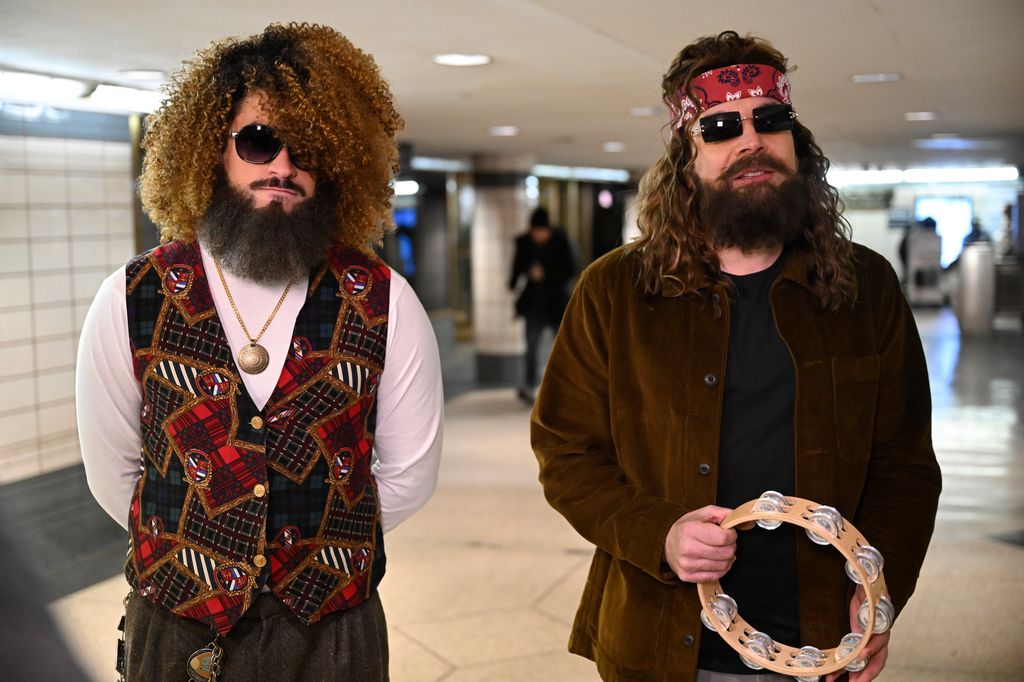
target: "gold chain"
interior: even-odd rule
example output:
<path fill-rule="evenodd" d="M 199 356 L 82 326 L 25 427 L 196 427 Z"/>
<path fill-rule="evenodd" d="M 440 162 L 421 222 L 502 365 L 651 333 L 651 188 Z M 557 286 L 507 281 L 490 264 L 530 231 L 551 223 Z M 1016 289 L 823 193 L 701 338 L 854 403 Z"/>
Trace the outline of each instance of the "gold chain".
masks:
<path fill-rule="evenodd" d="M 231 293 L 218 260 L 215 256 L 214 261 L 216 269 L 223 287 L 236 318 L 240 325 L 244 334 L 250 339 L 251 344 L 255 345 L 266 331 L 285 300 L 295 280 L 289 282 L 273 310 L 256 337 L 252 337 L 249 333 Z"/>

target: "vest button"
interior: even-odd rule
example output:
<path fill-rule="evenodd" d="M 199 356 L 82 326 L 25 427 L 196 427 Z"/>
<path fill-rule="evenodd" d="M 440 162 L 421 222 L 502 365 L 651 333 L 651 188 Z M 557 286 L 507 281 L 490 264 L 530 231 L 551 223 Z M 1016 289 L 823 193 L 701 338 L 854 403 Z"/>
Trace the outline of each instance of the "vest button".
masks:
<path fill-rule="evenodd" d="M 256 484 L 253 489 L 253 493 L 257 498 L 261 498 L 265 496 L 267 492 L 266 486 L 262 484 Z"/>
<path fill-rule="evenodd" d="M 687 635 L 683 638 L 682 642 L 685 647 L 691 647 L 695 644 L 695 639 L 693 635 Z"/>
<path fill-rule="evenodd" d="M 712 373 L 708 373 L 704 378 L 706 385 L 710 387 L 716 386 L 719 380 L 718 376 Z"/>
<path fill-rule="evenodd" d="M 711 466 L 706 463 L 701 463 L 698 467 L 698 471 L 700 475 L 705 476 L 710 475 L 711 471 Z"/>
<path fill-rule="evenodd" d="M 253 558 L 253 564 L 258 568 L 262 568 L 266 566 L 267 562 L 265 556 L 257 554 Z"/>
<path fill-rule="evenodd" d="M 264 424 L 263 419 L 259 416 L 254 416 L 250 421 L 250 426 L 255 430 L 259 430 L 263 428 Z"/>

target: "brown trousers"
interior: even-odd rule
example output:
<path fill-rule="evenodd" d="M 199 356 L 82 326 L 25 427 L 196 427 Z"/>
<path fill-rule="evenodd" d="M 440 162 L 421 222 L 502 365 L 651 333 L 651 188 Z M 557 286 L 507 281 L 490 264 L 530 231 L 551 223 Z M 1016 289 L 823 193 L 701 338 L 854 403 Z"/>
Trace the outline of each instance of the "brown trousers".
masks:
<path fill-rule="evenodd" d="M 261 594 L 228 635 L 217 640 L 224 652 L 218 682 L 300 682 L 313 681 L 388 682 L 388 644 L 385 618 L 378 594 L 374 593 L 366 602 L 352 609 L 332 613 L 308 627 L 271 594 Z M 200 622 L 177 616 L 134 593 L 129 598 L 125 627 L 127 682 L 180 682 L 189 680 L 187 665 L 191 654 L 212 641 L 215 633 Z"/>

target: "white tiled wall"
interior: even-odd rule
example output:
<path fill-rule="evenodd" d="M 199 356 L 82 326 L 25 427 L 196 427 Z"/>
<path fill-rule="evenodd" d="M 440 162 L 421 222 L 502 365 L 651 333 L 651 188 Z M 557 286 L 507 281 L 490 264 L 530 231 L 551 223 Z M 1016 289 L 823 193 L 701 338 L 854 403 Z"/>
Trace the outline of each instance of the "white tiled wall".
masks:
<path fill-rule="evenodd" d="M 80 458 L 75 421 L 74 390 L 74 360 L 82 319 L 101 280 L 136 253 L 132 205 L 131 147 L 125 142 L 7 136 L 0 135 L 0 485 L 77 463 Z"/>

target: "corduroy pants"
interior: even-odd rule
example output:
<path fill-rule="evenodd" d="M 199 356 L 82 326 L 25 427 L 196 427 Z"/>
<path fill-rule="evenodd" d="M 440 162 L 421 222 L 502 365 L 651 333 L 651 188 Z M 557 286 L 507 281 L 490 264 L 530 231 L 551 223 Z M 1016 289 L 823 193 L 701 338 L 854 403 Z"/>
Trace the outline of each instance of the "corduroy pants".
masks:
<path fill-rule="evenodd" d="M 278 600 L 269 594 L 261 594 L 228 635 L 219 638 L 218 643 L 224 650 L 218 682 L 326 682 L 335 681 L 388 682 L 388 644 L 385 618 L 378 594 L 374 593 L 366 602 L 354 608 L 333 613 L 311 625 L 305 625 Z M 189 680 L 188 661 L 192 653 L 212 642 L 215 633 L 198 621 L 177 616 L 133 592 L 128 601 L 125 632 L 128 682 L 181 682 Z"/>

